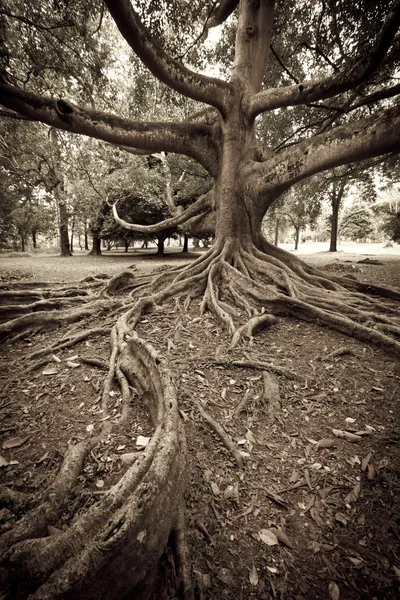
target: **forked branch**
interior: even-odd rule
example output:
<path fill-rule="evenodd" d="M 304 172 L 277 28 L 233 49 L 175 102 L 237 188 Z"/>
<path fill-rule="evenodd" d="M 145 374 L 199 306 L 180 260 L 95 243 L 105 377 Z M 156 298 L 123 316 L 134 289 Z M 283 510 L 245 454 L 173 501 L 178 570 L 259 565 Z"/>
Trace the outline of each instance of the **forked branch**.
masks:
<path fill-rule="evenodd" d="M 306 104 L 333 97 L 352 89 L 365 82 L 379 69 L 391 47 L 400 25 L 400 0 L 395 1 L 377 37 L 375 44 L 368 56 L 360 56 L 342 72 L 330 77 L 307 81 L 297 84 L 280 88 L 273 88 L 254 95 L 250 98 L 248 106 L 248 118 L 254 118 L 260 113 L 283 107 Z"/>
<path fill-rule="evenodd" d="M 136 54 L 151 72 L 162 82 L 185 96 L 214 106 L 223 112 L 232 90 L 229 84 L 221 80 L 205 76 L 192 71 L 170 56 L 156 42 L 144 26 L 129 0 L 106 0 L 109 11 L 122 35 Z"/>

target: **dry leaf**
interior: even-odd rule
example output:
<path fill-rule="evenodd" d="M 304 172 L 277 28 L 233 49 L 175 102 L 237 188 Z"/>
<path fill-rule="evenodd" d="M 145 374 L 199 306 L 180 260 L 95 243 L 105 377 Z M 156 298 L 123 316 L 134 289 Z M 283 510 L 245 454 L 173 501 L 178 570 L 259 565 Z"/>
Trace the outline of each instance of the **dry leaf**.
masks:
<path fill-rule="evenodd" d="M 339 588 L 335 582 L 331 581 L 328 586 L 330 598 L 333 600 L 339 600 L 340 596 L 340 592 Z"/>
<path fill-rule="evenodd" d="M 247 430 L 246 434 L 245 436 L 247 440 L 254 444 L 256 444 L 257 443 L 255 438 L 253 434 L 250 430 Z"/>
<path fill-rule="evenodd" d="M 86 428 L 86 431 L 89 433 L 93 431 L 94 430 L 94 426 L 93 424 L 89 424 Z"/>
<path fill-rule="evenodd" d="M 151 438 L 139 435 L 137 438 L 136 442 L 136 446 L 140 449 L 144 449 L 149 443 Z"/>
<path fill-rule="evenodd" d="M 4 449 L 9 449 L 18 447 L 24 444 L 30 437 L 30 435 L 28 435 L 23 437 L 21 436 L 17 436 L 9 439 L 3 442 L 2 447 Z"/>
<path fill-rule="evenodd" d="M 370 460 L 372 456 L 372 452 L 370 452 L 362 459 L 361 466 L 362 471 L 364 471 L 366 470 Z"/>
<path fill-rule="evenodd" d="M 249 574 L 249 580 L 251 585 L 253 586 L 257 586 L 259 581 L 259 579 L 257 571 L 254 564 L 253 564 Z"/>
<path fill-rule="evenodd" d="M 346 423 L 349 424 L 354 424 L 356 421 L 356 419 L 349 417 L 348 416 L 345 420 Z"/>
<path fill-rule="evenodd" d="M 75 362 L 71 361 L 67 361 L 66 365 L 70 367 L 71 368 L 76 368 L 80 366 L 80 363 Z"/>
<path fill-rule="evenodd" d="M 315 447 L 318 449 L 330 448 L 335 447 L 336 443 L 334 439 L 330 438 L 325 438 L 318 441 Z"/>
<path fill-rule="evenodd" d="M 212 491 L 214 495 L 219 496 L 220 494 L 220 490 L 218 485 L 213 481 L 210 484 Z"/>
<path fill-rule="evenodd" d="M 270 546 L 276 545 L 278 544 L 278 540 L 276 536 L 272 531 L 264 529 L 263 529 L 258 532 L 261 541 Z"/>
<path fill-rule="evenodd" d="M 57 363 L 61 363 L 61 359 L 57 356 L 54 354 L 52 354 L 51 357 L 53 361 Z"/>
<path fill-rule="evenodd" d="M 364 561 L 360 558 L 352 557 L 348 557 L 348 559 L 354 566 L 358 567 L 364 564 Z"/>
<path fill-rule="evenodd" d="M 368 480 L 372 480 L 375 478 L 376 472 L 374 465 L 370 463 L 367 468 L 368 473 L 367 476 Z"/>
<path fill-rule="evenodd" d="M 274 574 L 278 573 L 278 569 L 275 567 L 273 567 L 267 566 L 267 570 L 272 573 Z"/>
<path fill-rule="evenodd" d="M 96 487 L 101 489 L 102 488 L 104 487 L 104 480 L 100 479 L 97 479 L 95 483 Z"/>
<path fill-rule="evenodd" d="M 357 501 L 359 497 L 361 489 L 361 484 L 362 483 L 358 482 L 357 483 L 351 491 L 345 498 L 345 502 L 346 504 L 350 504 Z"/>
<path fill-rule="evenodd" d="M 347 524 L 347 520 L 345 516 L 342 513 L 338 512 L 335 515 L 335 520 L 342 524 L 342 525 L 346 526 Z"/>
<path fill-rule="evenodd" d="M 53 375 L 58 374 L 58 370 L 57 367 L 50 365 L 46 367 L 45 368 L 42 372 L 43 375 Z"/>
<path fill-rule="evenodd" d="M 36 464 L 40 464 L 46 460 L 49 456 L 49 452 L 46 452 L 45 454 L 41 456 L 41 457 L 36 463 Z"/>
<path fill-rule="evenodd" d="M 276 528 L 272 528 L 271 527 L 270 532 L 274 534 L 279 542 L 292 549 L 293 548 L 293 544 L 292 543 L 288 537 L 285 532 L 280 529 Z"/>
<path fill-rule="evenodd" d="M 238 481 L 234 486 L 232 485 L 228 485 L 226 489 L 224 490 L 223 495 L 225 499 L 230 500 L 237 502 L 239 502 L 239 496 Z"/>
<path fill-rule="evenodd" d="M 218 577 L 223 583 L 228 584 L 232 584 L 234 580 L 233 574 L 231 570 L 226 568 L 221 568 L 218 573 Z"/>
<path fill-rule="evenodd" d="M 8 466 L 9 463 L 8 462 L 4 457 L 0 455 L 0 467 L 3 467 Z"/>
<path fill-rule="evenodd" d="M 122 462 L 127 466 L 129 466 L 133 464 L 137 458 L 138 457 L 138 453 L 127 453 L 123 454 L 119 457 Z"/>

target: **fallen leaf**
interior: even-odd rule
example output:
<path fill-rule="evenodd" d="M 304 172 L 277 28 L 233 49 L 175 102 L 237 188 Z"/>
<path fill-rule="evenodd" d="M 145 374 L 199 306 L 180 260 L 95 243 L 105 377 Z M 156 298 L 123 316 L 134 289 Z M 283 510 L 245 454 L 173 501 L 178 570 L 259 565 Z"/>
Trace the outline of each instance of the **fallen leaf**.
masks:
<path fill-rule="evenodd" d="M 228 584 L 232 584 L 234 580 L 233 574 L 231 570 L 226 568 L 221 568 L 218 573 L 218 577 L 223 583 Z"/>
<path fill-rule="evenodd" d="M 338 512 L 335 515 L 335 520 L 345 526 L 347 525 L 347 520 L 345 516 L 342 513 Z"/>
<path fill-rule="evenodd" d="M 9 463 L 8 462 L 4 457 L 0 455 L 0 467 L 3 467 L 8 466 Z"/>
<path fill-rule="evenodd" d="M 124 464 L 127 466 L 129 466 L 133 464 L 137 458 L 138 457 L 138 453 L 134 452 L 136 453 L 127 453 L 123 454 L 119 457 L 123 464 Z"/>
<path fill-rule="evenodd" d="M 28 435 L 23 437 L 21 436 L 17 436 L 9 439 L 3 442 L 2 447 L 4 449 L 9 449 L 18 447 L 24 444 L 30 437 L 30 435 Z"/>
<path fill-rule="evenodd" d="M 45 454 L 41 456 L 41 457 L 36 463 L 36 464 L 40 464 L 46 460 L 49 456 L 49 452 L 46 452 Z"/>
<path fill-rule="evenodd" d="M 249 580 L 251 585 L 253 586 L 257 586 L 259 581 L 259 579 L 257 571 L 254 564 L 253 564 L 249 574 Z"/>
<path fill-rule="evenodd" d="M 267 570 L 272 573 L 274 574 L 278 573 L 278 569 L 275 567 L 273 567 L 267 566 Z"/>
<path fill-rule="evenodd" d="M 352 557 L 348 557 L 348 559 L 354 566 L 358 567 L 364 564 L 364 561 L 360 558 Z"/>
<path fill-rule="evenodd" d="M 93 424 L 89 424 L 86 428 L 86 431 L 89 433 L 93 431 L 94 430 L 94 426 Z"/>
<path fill-rule="evenodd" d="M 325 438 L 318 441 L 315 447 L 318 449 L 331 448 L 336 446 L 336 442 L 334 439 L 330 438 Z"/>
<path fill-rule="evenodd" d="M 218 485 L 213 481 L 210 484 L 212 491 L 214 495 L 219 496 L 220 494 L 220 490 Z"/>
<path fill-rule="evenodd" d="M 253 434 L 250 430 L 247 430 L 246 434 L 245 436 L 247 440 L 254 444 L 256 444 L 257 443 L 255 438 Z"/>
<path fill-rule="evenodd" d="M 400 580 L 400 568 L 399 568 L 394 565 L 393 564 L 393 569 L 395 573 L 395 574 Z"/>
<path fill-rule="evenodd" d="M 121 444 L 123 445 L 119 445 L 117 448 L 117 451 L 121 451 L 121 450 L 125 449 L 126 445 L 125 444 Z"/>
<path fill-rule="evenodd" d="M 53 361 L 57 363 L 61 363 L 61 359 L 57 356 L 54 354 L 52 354 L 51 357 Z"/>
<path fill-rule="evenodd" d="M 95 483 L 96 487 L 99 488 L 103 488 L 104 486 L 104 480 L 100 479 L 97 479 Z"/>
<path fill-rule="evenodd" d="M 366 470 L 370 460 L 372 456 L 372 452 L 370 452 L 362 459 L 361 466 L 362 471 L 364 471 Z"/>
<path fill-rule="evenodd" d="M 271 531 L 269 530 L 263 529 L 258 532 L 261 541 L 270 546 L 276 545 L 279 543 L 277 538 L 275 534 Z"/>
<path fill-rule="evenodd" d="M 354 424 L 356 421 L 356 419 L 349 417 L 348 416 L 345 420 L 346 423 L 349 424 Z"/>
<path fill-rule="evenodd" d="M 140 449 L 144 449 L 149 443 L 151 438 L 139 435 L 137 438 L 136 442 L 136 446 Z"/>
<path fill-rule="evenodd" d="M 58 370 L 57 367 L 50 365 L 46 367 L 45 368 L 42 372 L 43 375 L 53 375 L 58 374 Z"/>
<path fill-rule="evenodd" d="M 239 496 L 238 481 L 234 486 L 232 485 L 228 485 L 226 489 L 224 490 L 223 495 L 225 499 L 230 500 L 237 502 L 239 502 Z"/>
<path fill-rule="evenodd" d="M 339 600 L 340 596 L 340 592 L 339 588 L 335 582 L 331 581 L 328 588 L 329 590 L 329 594 L 332 600 Z"/>
<path fill-rule="evenodd" d="M 345 504 L 349 504 L 353 503 L 357 501 L 359 497 L 361 489 L 361 483 L 359 482 L 358 481 L 351 491 L 345 498 Z"/>
<path fill-rule="evenodd" d="M 67 361 L 67 366 L 69 366 L 71 368 L 76 368 L 80 366 L 80 363 L 79 363 L 72 361 Z"/>
<path fill-rule="evenodd" d="M 375 478 L 376 472 L 374 465 L 371 462 L 369 465 L 368 463 L 367 472 L 368 470 L 367 476 L 368 480 L 372 480 Z"/>
<path fill-rule="evenodd" d="M 293 548 L 293 544 L 292 543 L 284 531 L 280 529 L 276 528 L 271 528 L 269 531 L 274 534 L 279 542 L 292 549 Z"/>

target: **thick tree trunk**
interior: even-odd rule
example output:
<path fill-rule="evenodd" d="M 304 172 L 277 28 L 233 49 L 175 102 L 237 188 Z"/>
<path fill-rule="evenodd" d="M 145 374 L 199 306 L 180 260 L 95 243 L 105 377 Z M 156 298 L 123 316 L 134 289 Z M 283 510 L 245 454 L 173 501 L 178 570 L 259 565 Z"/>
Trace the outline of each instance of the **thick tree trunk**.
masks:
<path fill-rule="evenodd" d="M 22 233 L 20 236 L 21 240 L 21 251 L 24 252 L 25 250 L 25 237 Z"/>
<path fill-rule="evenodd" d="M 187 253 L 188 251 L 188 244 L 189 236 L 185 234 L 183 237 L 183 247 L 182 251 L 183 253 Z"/>
<path fill-rule="evenodd" d="M 89 255 L 94 256 L 100 256 L 102 255 L 101 248 L 101 239 L 97 234 L 93 233 L 92 236 L 92 248 L 90 252 L 89 251 Z"/>
<path fill-rule="evenodd" d="M 157 256 L 164 256 L 164 246 L 166 237 L 162 235 L 159 235 L 157 238 Z"/>
<path fill-rule="evenodd" d="M 37 243 L 36 230 L 33 229 L 31 232 L 33 248 L 36 249 L 37 247 Z"/>

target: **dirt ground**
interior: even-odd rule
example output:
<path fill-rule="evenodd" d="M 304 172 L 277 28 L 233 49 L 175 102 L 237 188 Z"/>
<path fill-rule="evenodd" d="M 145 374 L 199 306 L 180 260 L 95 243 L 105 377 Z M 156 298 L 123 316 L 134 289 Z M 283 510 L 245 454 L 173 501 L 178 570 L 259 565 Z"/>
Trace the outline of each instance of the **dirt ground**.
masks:
<path fill-rule="evenodd" d="M 284 318 L 226 356 L 221 349 L 229 346 L 229 338 L 210 314 L 200 320 L 197 302 L 187 310 L 172 303 L 141 319 L 137 333 L 151 341 L 157 351 L 168 358 L 176 384 L 189 452 L 189 479 L 186 496 L 189 539 L 197 598 L 206 600 L 239 599 L 321 600 L 400 599 L 400 456 L 399 361 L 380 350 L 314 324 Z M 1 482 L 15 490 L 37 493 L 53 480 L 69 442 L 91 435 L 102 418 L 99 402 L 104 371 L 81 362 L 83 357 L 108 360 L 108 338 L 96 338 L 60 352 L 30 372 L 31 354 L 61 338 L 61 330 L 1 345 Z M 65 259 L 44 255 L 0 257 L 2 288 L 10 282 L 76 282 L 95 273 L 113 274 L 133 265 L 136 273 L 147 273 L 184 260 L 179 254 L 160 260 L 132 254 L 94 258 L 81 255 Z M 91 452 L 73 499 L 54 528 L 63 529 L 122 476 L 125 454 L 138 452 L 138 436 L 152 437 L 150 419 L 138 396 L 133 396 L 130 422 Z M 305 257 L 306 262 L 336 273 L 349 273 L 364 281 L 400 288 L 400 257 L 371 255 L 369 263 L 358 263 L 366 256 L 324 253 Z M 242 469 L 199 413 L 196 401 L 229 433 L 244 464 Z M 168 567 L 155 597 L 174 598 L 174 591 Z M 9 529 L 20 516 L 3 507 L 0 511 L 2 531 Z M 91 326 L 113 325 L 109 317 L 91 319 Z M 122 399 L 115 389 L 113 415 L 117 418 Z M 252 359 L 266 364 L 262 371 L 250 367 Z M 172 559 L 167 551 L 163 559 L 167 567 Z M 13 448 L 7 448 L 9 439 L 18 439 Z M 270 391 L 276 385 L 280 398 Z M 4 589 L 1 598 L 10 598 Z"/>

